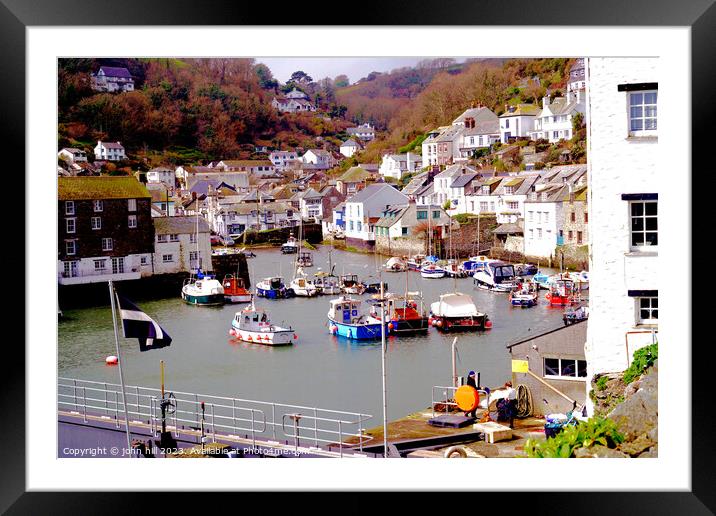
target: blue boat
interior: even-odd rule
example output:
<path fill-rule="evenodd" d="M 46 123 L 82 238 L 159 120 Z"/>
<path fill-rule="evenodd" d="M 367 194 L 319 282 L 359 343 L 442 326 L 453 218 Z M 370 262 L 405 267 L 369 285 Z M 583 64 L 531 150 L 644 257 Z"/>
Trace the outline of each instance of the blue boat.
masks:
<path fill-rule="evenodd" d="M 380 318 L 366 312 L 363 308 L 363 304 L 361 300 L 341 296 L 330 301 L 330 308 L 328 314 L 328 323 L 331 334 L 340 336 L 356 340 L 372 340 L 381 338 L 381 322 Z M 386 336 L 390 333 L 389 323 L 384 322 Z"/>
<path fill-rule="evenodd" d="M 540 271 L 539 271 L 533 276 L 533 280 L 538 286 L 541 289 L 549 290 L 554 281 L 551 276 Z"/>
<path fill-rule="evenodd" d="M 475 272 L 482 271 L 487 267 L 489 263 L 498 262 L 499 260 L 489 258 L 485 256 L 474 256 L 469 258 L 461 264 L 460 268 L 470 276 L 473 276 Z"/>
<path fill-rule="evenodd" d="M 275 299 L 293 297 L 293 290 L 286 288 L 282 278 L 280 277 L 268 277 L 270 278 L 265 278 L 256 285 L 256 293 L 258 297 L 263 297 L 271 299 Z"/>

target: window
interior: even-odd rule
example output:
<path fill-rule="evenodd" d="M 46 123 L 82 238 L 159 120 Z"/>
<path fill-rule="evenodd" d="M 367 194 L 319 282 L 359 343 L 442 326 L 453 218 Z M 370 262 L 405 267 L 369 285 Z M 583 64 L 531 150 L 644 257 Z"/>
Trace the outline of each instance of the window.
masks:
<path fill-rule="evenodd" d="M 408 229 L 407 227 L 403 227 L 402 230 L 402 235 L 407 235 L 408 233 Z"/>
<path fill-rule="evenodd" d="M 164 234 L 159 234 L 161 235 L 157 235 L 157 242 L 159 243 L 163 243 L 168 241 L 168 235 Z"/>
<path fill-rule="evenodd" d="M 571 219 L 570 217 L 571 222 L 576 222 L 576 214 L 575 212 L 571 212 Z"/>
<path fill-rule="evenodd" d="M 577 242 L 578 244 L 582 244 L 582 231 L 577 231 Z"/>
<path fill-rule="evenodd" d="M 573 231 L 569 230 L 571 231 L 568 231 L 568 239 L 570 242 L 573 238 Z"/>
<path fill-rule="evenodd" d="M 173 262 L 173 255 L 171 254 L 164 254 L 163 256 L 162 254 L 162 259 L 163 263 L 169 263 Z"/>
<path fill-rule="evenodd" d="M 480 202 L 480 210 L 483 211 L 487 211 L 488 209 L 488 203 L 486 202 Z"/>
<path fill-rule="evenodd" d="M 73 240 L 68 240 L 70 241 L 66 241 L 66 254 L 69 255 L 75 255 L 76 253 L 76 242 Z"/>
<path fill-rule="evenodd" d="M 101 200 L 94 200 L 93 203 L 93 208 L 95 212 L 102 212 L 103 210 L 103 201 Z"/>
<path fill-rule="evenodd" d="M 658 322 L 658 297 L 636 297 L 637 311 L 637 320 L 639 324 L 654 324 Z"/>
<path fill-rule="evenodd" d="M 585 360 L 558 358 L 550 358 L 544 357 L 544 377 L 556 377 L 564 379 L 569 378 L 575 379 L 578 378 L 587 378 L 587 365 Z"/>
<path fill-rule="evenodd" d="M 358 221 L 357 224 L 357 231 L 362 231 L 362 222 Z"/>
<path fill-rule="evenodd" d="M 106 260 L 94 260 L 94 266 L 95 272 L 102 272 L 105 270 L 106 266 Z"/>
<path fill-rule="evenodd" d="M 506 186 L 504 190 L 504 194 L 509 195 L 513 194 L 514 192 L 514 187 L 510 186 Z"/>
<path fill-rule="evenodd" d="M 192 263 L 193 262 L 197 261 L 198 256 L 198 252 L 196 251 L 190 251 L 189 254 L 189 259 Z"/>
<path fill-rule="evenodd" d="M 112 238 L 102 238 L 102 251 L 109 251 L 113 250 L 113 243 Z"/>
<path fill-rule="evenodd" d="M 68 215 L 74 215 L 75 213 L 75 206 L 74 201 L 66 201 L 65 204 L 65 214 Z"/>
<path fill-rule="evenodd" d="M 537 238 L 542 238 L 542 230 L 543 229 L 539 228 L 537 230 Z"/>
<path fill-rule="evenodd" d="M 432 212 L 432 215 L 433 219 L 436 219 L 440 217 L 440 211 L 438 210 L 436 210 Z"/>
<path fill-rule="evenodd" d="M 140 259 L 140 265 L 144 266 L 148 264 L 148 257 L 146 256 L 141 256 Z"/>
<path fill-rule="evenodd" d="M 128 218 L 128 227 L 131 228 L 136 228 L 137 226 L 137 216 L 135 215 L 129 215 Z"/>
<path fill-rule="evenodd" d="M 66 218 L 66 232 L 69 233 L 75 233 L 76 227 L 76 219 L 72 218 L 68 218 L 67 220 Z"/>
<path fill-rule="evenodd" d="M 544 222 L 547 223 L 549 222 L 549 212 L 544 212 Z"/>
<path fill-rule="evenodd" d="M 191 233 L 189 236 L 189 239 L 190 243 L 196 243 L 197 238 L 195 233 Z"/>
<path fill-rule="evenodd" d="M 531 222 L 532 222 L 534 217 L 533 218 L 534 213 L 533 211 L 529 211 L 528 214 L 528 221 Z"/>
<path fill-rule="evenodd" d="M 354 223 L 353 221 L 349 221 L 349 230 L 352 231 L 353 231 L 354 227 Z"/>
<path fill-rule="evenodd" d="M 645 246 L 658 246 L 658 240 L 657 201 L 631 201 L 630 206 L 631 230 L 631 248 L 639 248 Z"/>
<path fill-rule="evenodd" d="M 137 210 L 136 205 L 136 199 L 128 199 L 128 211 L 132 212 Z"/>
<path fill-rule="evenodd" d="M 511 201 L 507 203 L 508 209 L 513 210 L 518 210 L 519 206 L 518 202 L 515 202 Z"/>
<path fill-rule="evenodd" d="M 177 234 L 170 234 L 169 237 L 170 242 L 175 242 L 179 241 L 179 235 Z"/>
<path fill-rule="evenodd" d="M 495 211 L 495 204 L 494 202 L 490 202 L 490 211 L 493 212 Z"/>
<path fill-rule="evenodd" d="M 645 91 L 631 92 L 628 94 L 629 106 L 629 130 L 631 135 L 644 135 L 655 134 L 657 129 L 657 90 Z"/>
<path fill-rule="evenodd" d="M 97 230 L 101 229 L 101 217 L 92 217 L 91 220 L 91 226 L 92 230 Z"/>
<path fill-rule="evenodd" d="M 418 210 L 417 213 L 417 217 L 416 215 L 417 220 L 423 220 L 428 218 L 427 211 L 422 210 Z"/>
<path fill-rule="evenodd" d="M 588 223 L 588 214 L 586 211 L 584 214 L 584 222 L 587 223 Z"/>

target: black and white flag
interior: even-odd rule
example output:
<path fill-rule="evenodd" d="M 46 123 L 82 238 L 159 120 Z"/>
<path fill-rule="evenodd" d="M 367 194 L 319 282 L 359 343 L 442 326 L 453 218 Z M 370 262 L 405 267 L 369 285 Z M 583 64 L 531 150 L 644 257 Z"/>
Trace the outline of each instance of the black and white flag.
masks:
<path fill-rule="evenodd" d="M 130 301 L 117 293 L 117 299 L 119 304 L 120 314 L 122 321 L 123 336 L 126 338 L 137 338 L 140 345 L 140 351 L 145 351 L 169 346 L 172 340 L 168 333 L 155 321 Z"/>

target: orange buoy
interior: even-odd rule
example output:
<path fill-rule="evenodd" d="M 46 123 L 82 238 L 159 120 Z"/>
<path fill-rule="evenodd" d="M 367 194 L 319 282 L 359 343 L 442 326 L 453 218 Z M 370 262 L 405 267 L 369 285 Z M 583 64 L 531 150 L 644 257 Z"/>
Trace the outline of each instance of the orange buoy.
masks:
<path fill-rule="evenodd" d="M 118 363 L 118 357 L 113 355 L 106 357 L 106 364 L 109 365 L 117 365 Z"/>
<path fill-rule="evenodd" d="M 493 328 L 492 327 L 492 321 L 488 319 L 489 320 L 485 321 L 484 327 L 487 329 Z"/>
<path fill-rule="evenodd" d="M 455 401 L 461 411 L 470 412 L 476 409 L 479 404 L 479 393 L 475 388 L 469 385 L 463 385 L 457 389 L 455 393 Z"/>
<path fill-rule="evenodd" d="M 293 336 L 294 340 L 297 340 L 298 338 L 297 334 L 294 334 Z"/>

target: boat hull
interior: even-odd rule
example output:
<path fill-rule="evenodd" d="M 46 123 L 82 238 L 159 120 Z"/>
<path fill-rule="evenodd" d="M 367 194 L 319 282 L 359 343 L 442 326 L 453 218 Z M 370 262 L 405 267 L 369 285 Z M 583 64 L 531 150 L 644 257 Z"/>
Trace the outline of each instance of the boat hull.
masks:
<path fill-rule="evenodd" d="M 427 333 L 429 328 L 429 322 L 428 317 L 419 317 L 421 318 L 409 319 L 398 319 L 392 321 L 393 327 L 392 332 L 400 334 L 421 333 Z"/>
<path fill-rule="evenodd" d="M 246 294 L 227 294 L 225 291 L 224 297 L 226 303 L 247 303 L 251 302 L 252 296 L 250 293 Z"/>
<path fill-rule="evenodd" d="M 357 325 L 346 324 L 334 321 L 329 318 L 328 323 L 332 334 L 354 340 L 373 340 L 381 338 L 381 323 Z M 389 335 L 390 331 L 387 324 L 385 324 L 385 336 Z"/>
<path fill-rule="evenodd" d="M 512 306 L 531 307 L 537 305 L 537 300 L 536 296 L 532 297 L 518 297 L 520 298 L 513 297 L 509 300 Z"/>
<path fill-rule="evenodd" d="M 477 315 L 479 316 L 465 317 L 454 317 L 432 316 L 432 325 L 440 331 L 445 332 L 470 331 L 485 331 L 492 326 L 487 324 L 489 320 L 486 315 Z"/>
<path fill-rule="evenodd" d="M 431 278 L 442 278 L 446 276 L 446 271 L 441 269 L 427 270 L 421 269 L 420 271 L 421 277 L 430 279 Z"/>
<path fill-rule="evenodd" d="M 195 295 L 182 292 L 182 299 L 189 304 L 199 306 L 212 306 L 223 305 L 225 301 L 225 298 L 224 294 Z"/>
<path fill-rule="evenodd" d="M 256 293 L 258 297 L 263 297 L 269 299 L 278 299 L 292 297 L 293 291 L 289 291 L 289 289 L 268 289 L 262 288 L 257 286 L 257 291 Z"/>
<path fill-rule="evenodd" d="M 292 345 L 295 339 L 295 335 L 292 329 L 277 329 L 274 331 L 256 331 L 242 330 L 232 323 L 232 334 L 236 340 L 248 343 L 271 346 L 283 346 Z"/>

